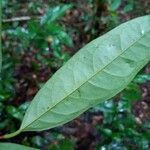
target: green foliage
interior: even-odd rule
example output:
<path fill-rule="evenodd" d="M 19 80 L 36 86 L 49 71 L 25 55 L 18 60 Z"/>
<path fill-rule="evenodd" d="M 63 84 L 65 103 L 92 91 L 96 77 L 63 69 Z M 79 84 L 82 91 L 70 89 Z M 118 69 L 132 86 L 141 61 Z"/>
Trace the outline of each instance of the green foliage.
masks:
<path fill-rule="evenodd" d="M 127 13 L 133 10 L 134 6 L 134 2 L 135 1 L 131 0 L 127 2 L 129 3 L 123 8 L 125 9 L 123 9 L 125 13 Z"/>
<path fill-rule="evenodd" d="M 0 45 L 0 72 L 1 74 L 2 63 L 2 59 L 1 46 L 1 42 Z"/>
<path fill-rule="evenodd" d="M 38 50 L 38 52 L 34 57 L 38 59 L 40 61 L 47 64 L 47 65 L 51 65 L 51 61 L 43 56 L 44 55 L 52 55 L 56 58 L 62 60 L 64 63 L 67 59 L 67 54 L 61 52 L 62 48 L 62 44 L 63 45 L 71 47 L 73 46 L 73 43 L 71 38 L 66 32 L 64 28 L 57 23 L 56 24 L 57 19 L 65 13 L 71 6 L 72 5 L 60 5 L 62 6 L 58 6 L 51 8 L 50 7 L 43 17 L 42 16 L 40 20 L 32 20 L 27 23 L 27 27 L 26 28 L 22 27 L 18 27 L 15 29 L 7 29 L 5 33 L 20 41 L 22 45 L 22 49 L 24 49 L 27 51 L 32 51 L 36 49 Z"/>
<path fill-rule="evenodd" d="M 21 104 L 18 108 L 14 106 L 10 105 L 9 104 L 6 108 L 7 113 L 14 118 L 18 119 L 18 120 L 22 121 L 24 115 L 26 110 L 27 110 L 28 107 L 30 103 L 28 102 L 24 102 L 26 103 Z"/>
<path fill-rule="evenodd" d="M 33 100 L 28 110 L 27 111 L 21 126 L 20 131 L 38 131 L 46 129 L 52 128 L 65 123 L 71 120 L 91 107 L 101 102 L 114 96 L 122 90 L 131 81 L 141 68 L 149 62 L 150 55 L 149 50 L 149 30 L 150 16 L 145 16 L 133 20 L 121 25 L 100 38 L 98 38 L 80 50 L 73 58 L 69 60 L 67 64 L 62 67 L 43 87 L 38 93 Z M 133 96 L 127 94 L 132 89 L 138 88 L 134 85 L 130 85 L 130 87 L 124 95 L 125 99 L 138 99 L 139 97 L 138 92 Z M 133 30 L 133 27 L 137 29 L 138 30 Z M 67 105 L 68 109 L 65 109 Z"/>
<path fill-rule="evenodd" d="M 85 24 L 84 32 L 90 34 L 94 40 L 100 33 L 101 35 L 101 29 L 103 33 L 103 27 L 105 30 L 105 32 L 108 31 L 122 23 L 122 20 L 123 16 L 121 15 L 128 15 L 128 13 L 132 13 L 134 10 L 135 5 L 135 1 L 133 0 L 128 0 L 124 1 L 120 0 L 91 0 L 88 2 L 91 8 L 91 12 L 90 13 L 86 12 L 85 11 L 81 18 L 82 20 Z M 81 9 L 84 9 L 84 7 L 82 8 L 81 6 Z M 78 7 L 80 7 L 79 5 Z"/>
<path fill-rule="evenodd" d="M 119 8 L 121 4 L 121 0 L 107 0 L 110 6 L 109 10 L 114 11 L 115 11 Z"/>
<path fill-rule="evenodd" d="M 148 123 L 139 124 L 139 122 L 137 122 L 135 117 L 132 112 L 132 107 L 134 102 L 140 99 L 142 95 L 139 93 L 139 89 L 137 85 L 133 82 L 136 80 L 134 80 L 122 91 L 122 95 L 119 96 L 120 100 L 113 100 L 105 101 L 104 103 L 100 104 L 91 110 L 89 111 L 94 112 L 102 112 L 104 117 L 103 119 L 103 123 L 101 125 L 97 125 L 96 127 L 100 134 L 101 138 L 97 146 L 97 150 L 106 149 L 114 150 L 118 149 L 121 150 L 136 149 L 141 150 L 145 150 L 149 149 L 150 127 L 149 129 Z M 134 79 L 136 79 L 141 75 L 139 75 Z M 138 97 L 137 98 L 136 93 L 138 93 Z M 134 96 L 133 92 L 134 94 L 135 92 L 135 98 Z"/>
<path fill-rule="evenodd" d="M 3 68 L 1 76 L 0 93 L 0 112 L 1 116 L 0 121 L 0 129 L 4 131 L 4 132 L 9 131 L 15 131 L 18 126 L 22 120 L 25 111 L 29 105 L 29 102 L 24 103 L 19 106 L 13 105 L 10 102 L 15 95 L 14 83 L 16 82 L 13 75 L 15 66 L 20 63 L 21 53 L 28 53 L 37 49 L 37 54 L 33 55 L 33 56 L 41 61 L 41 64 L 47 65 L 48 64 L 53 67 L 59 68 L 62 64 L 64 62 L 68 59 L 68 55 L 61 51 L 63 45 L 72 46 L 73 44 L 72 40 L 69 35 L 65 31 L 65 26 L 59 25 L 57 21 L 65 12 L 67 10 L 72 6 L 70 5 L 60 5 L 62 6 L 57 6 L 49 9 L 43 17 L 39 20 L 32 20 L 27 22 L 27 27 L 21 26 L 17 24 L 13 24 L 14 30 L 11 25 L 10 27 L 4 24 L 4 28 L 2 34 L 3 37 L 9 36 L 13 42 L 4 44 L 3 47 L 4 50 L 3 55 L 4 55 L 3 62 Z M 43 146 L 43 139 L 39 136 L 34 136 L 31 140 L 31 144 L 35 147 L 39 147 Z M 9 49 L 14 47 L 11 45 L 15 42 L 20 43 L 13 49 Z M 48 56 L 53 54 L 52 58 L 48 58 L 42 57 L 43 54 Z M 29 141 L 24 141 L 25 145 L 30 145 Z M 4 5 L 4 1 L 3 3 L 4 7 L 7 3 L 8 4 L 6 0 Z M 58 60 L 62 60 L 62 63 L 59 64 Z M 42 23 L 43 18 L 45 19 L 45 23 Z M 36 64 L 36 70 L 38 70 L 37 66 L 39 64 Z M 46 15 L 48 15 L 47 20 L 46 19 Z M 13 12 L 15 10 L 10 10 Z M 50 20 L 53 21 L 53 22 L 48 21 Z"/>
<path fill-rule="evenodd" d="M 4 149 L 11 150 L 39 150 L 34 148 L 33 148 L 20 145 L 16 144 L 8 143 L 0 143 L 0 150 L 6 150 Z"/>
<path fill-rule="evenodd" d="M 139 84 L 146 83 L 148 81 L 150 81 L 150 75 L 148 74 L 141 74 L 137 76 L 134 80 L 134 82 Z"/>
<path fill-rule="evenodd" d="M 126 89 L 125 89 L 123 94 L 122 92 L 122 98 L 126 100 L 126 99 L 129 100 L 127 99 L 133 100 L 137 100 L 142 98 L 141 93 L 141 92 L 138 85 L 134 83 L 130 83 Z"/>
<path fill-rule="evenodd" d="M 41 24 L 51 23 L 52 22 L 56 21 L 56 19 L 57 19 L 63 15 L 64 15 L 66 11 L 72 7 L 71 5 L 63 5 L 61 6 L 57 6 L 53 8 L 50 8 L 45 14 L 42 18 L 40 22 L 41 22 Z"/>
<path fill-rule="evenodd" d="M 21 58 L 23 53 L 28 53 L 32 52 L 36 50 L 36 52 L 32 57 L 40 63 L 32 62 L 32 68 L 36 73 L 40 69 L 41 65 L 48 65 L 54 68 L 59 68 L 64 62 L 68 60 L 69 56 L 67 53 L 62 52 L 62 46 L 64 45 L 72 47 L 73 43 L 71 37 L 67 33 L 65 29 L 62 25 L 59 25 L 57 20 L 72 6 L 70 5 L 62 5 L 58 6 L 48 9 L 47 16 L 48 12 L 52 11 L 49 15 L 48 19 L 44 24 L 40 23 L 42 19 L 45 15 L 39 20 L 34 20 L 28 21 L 26 27 L 18 25 L 19 24 L 15 23 L 11 26 L 4 23 L 3 28 L 2 37 L 3 39 L 8 38 L 12 41 L 10 42 L 5 41 L 3 45 L 3 63 L 2 70 L 0 78 L 0 107 L 1 105 L 0 114 L 0 129 L 4 131 L 15 131 L 22 120 L 26 109 L 29 103 L 24 103 L 18 107 L 18 103 L 14 105 L 12 101 L 16 95 L 16 90 L 14 86 L 16 82 L 18 82 L 14 76 L 15 69 L 17 65 L 21 63 Z M 8 1 L 3 1 L 3 9 L 8 7 Z M 53 22 L 49 22 L 50 16 L 51 15 L 52 18 L 55 14 L 55 20 L 53 17 Z M 38 86 L 42 85 L 38 81 Z M 13 44 L 15 43 L 19 43 L 15 46 Z M 54 12 L 53 9 L 58 10 Z M 21 109 L 24 107 L 25 105 L 25 109 Z M 10 10 L 13 12 L 15 10 Z M 61 14 L 60 12 L 59 10 L 61 10 Z M 17 126 L 16 124 L 17 121 Z"/>
<path fill-rule="evenodd" d="M 137 124 L 135 118 L 131 112 L 131 107 L 133 103 L 133 100 L 129 98 L 130 99 L 123 100 L 125 99 L 121 99 L 119 102 L 111 101 L 107 101 L 104 103 L 100 105 L 95 108 L 96 111 L 102 111 L 104 115 L 103 125 L 98 125 L 97 128 L 101 135 L 101 140 L 97 146 L 97 149 L 99 150 L 103 148 L 104 149 L 120 149 L 120 150 L 124 149 L 126 150 L 135 148 L 141 150 L 145 150 L 149 148 L 149 139 L 150 131 L 147 127 L 143 125 Z"/>
<path fill-rule="evenodd" d="M 50 144 L 52 145 L 48 146 L 48 150 L 74 150 L 75 146 L 74 148 L 74 144 L 71 140 L 65 139 L 64 140 L 60 140 L 58 143 Z"/>
<path fill-rule="evenodd" d="M 120 7 L 124 7 L 121 9 L 123 10 L 122 13 L 127 13 L 132 11 L 134 6 L 134 1 L 132 0 L 127 0 L 125 4 L 123 5 L 122 6 L 122 1 L 120 0 L 108 0 L 104 3 L 108 3 L 106 4 L 108 7 L 108 16 L 103 19 L 108 20 L 106 21 L 107 23 L 107 28 L 110 29 L 114 27 L 120 23 L 120 19 L 121 19 L 119 15 L 120 12 L 119 11 Z"/>
<path fill-rule="evenodd" d="M 38 77 L 42 67 L 48 66 L 51 71 L 48 76 L 50 76 L 69 59 L 69 54 L 67 54 L 69 47 L 73 46 L 73 43 L 69 35 L 73 36 L 75 44 L 71 51 L 72 53 L 81 46 L 116 26 L 122 22 L 133 17 L 149 14 L 148 5 L 144 7 L 144 0 L 141 7 L 140 1 L 128 0 L 123 1 L 117 0 L 99 0 L 77 1 L 75 2 L 72 0 L 68 2 L 73 4 L 61 4 L 63 1 L 47 0 L 49 1 L 38 0 L 40 1 L 32 0 L 29 2 L 13 0 L 14 1 L 5 0 L 1 0 L 3 9 L 2 18 L 8 20 L 11 18 L 16 17 L 30 15 L 32 20 L 28 21 L 19 21 L 3 23 L 2 41 L 3 55 L 3 65 L 0 80 L 0 134 L 3 134 L 16 131 L 19 127 L 25 113 L 30 103 L 28 101 L 32 99 L 33 95 L 30 97 L 22 97 L 21 95 L 27 94 L 24 91 L 16 89 L 20 83 L 24 82 L 19 88 L 32 81 L 36 89 L 44 85 L 37 78 L 33 80 L 32 75 L 33 75 Z M 145 150 L 149 149 L 150 129 L 150 122 L 145 122 L 139 123 L 133 114 L 135 110 L 135 101 L 143 99 L 143 94 L 140 89 L 149 83 L 150 79 L 149 74 L 144 72 L 144 68 L 129 85 L 113 100 L 107 101 L 97 106 L 81 117 L 85 119 L 87 115 L 91 120 L 91 113 L 95 112 L 100 116 L 102 111 L 103 122 L 96 125 L 98 133 L 101 136 L 99 140 L 95 139 L 93 143 L 97 143 L 97 150 L 128 149 L 134 149 Z M 79 142 L 86 142 L 82 139 L 71 134 L 69 136 L 60 132 L 66 128 L 60 127 L 51 130 L 42 132 L 26 133 L 13 139 L 8 139 L 7 142 L 16 142 L 25 145 L 42 149 L 58 150 L 62 149 L 69 150 L 78 148 Z M 0 149 L 11 148 L 17 149 L 18 145 L 8 143 L 0 144 Z M 21 77 L 15 74 L 23 74 L 26 67 L 30 67 L 31 75 L 27 73 Z M 72 8 L 62 20 L 60 19 L 69 8 Z M 33 89 L 28 84 L 28 90 L 30 93 Z M 141 25 L 133 27 L 137 31 Z M 22 66 L 20 71 L 18 72 L 18 66 Z M 80 67 L 82 68 L 80 72 L 84 72 L 84 67 Z M 93 92 L 89 92 L 90 99 Z M 70 108 L 65 106 L 69 111 L 74 107 Z M 81 136 L 85 135 L 85 133 L 80 132 Z M 93 138 L 92 134 L 87 140 Z M 26 59 L 31 61 L 26 63 Z M 19 146 L 19 150 L 24 148 Z M 26 150 L 31 148 L 25 147 Z M 66 82 L 68 78 L 65 76 Z M 147 92 L 145 90 L 144 96 Z M 14 135 L 19 133 L 18 131 Z"/>

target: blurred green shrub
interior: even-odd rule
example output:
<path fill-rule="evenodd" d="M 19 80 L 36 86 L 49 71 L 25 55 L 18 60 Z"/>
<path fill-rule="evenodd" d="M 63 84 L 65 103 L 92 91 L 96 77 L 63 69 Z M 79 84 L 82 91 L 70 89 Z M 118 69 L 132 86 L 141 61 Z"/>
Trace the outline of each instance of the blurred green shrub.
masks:
<path fill-rule="evenodd" d="M 139 87 L 136 82 L 147 81 L 150 79 L 148 78 L 145 79 L 146 75 L 142 75 L 138 75 L 132 83 L 128 85 L 128 86 L 121 94 L 120 99 L 119 101 L 113 100 L 107 101 L 100 105 L 94 108 L 93 111 L 99 111 L 103 113 L 104 119 L 102 125 L 97 125 L 97 130 L 99 131 L 100 135 L 100 141 L 97 147 L 97 150 L 127 150 L 132 149 L 145 150 L 149 149 L 150 143 L 149 138 L 150 140 L 150 129 L 148 125 L 149 124 L 148 122 L 142 123 L 137 122 L 136 118 L 133 114 L 132 111 L 132 107 L 135 101 L 141 99 L 141 94 L 139 88 Z M 144 80 L 143 81 L 143 76 L 144 76 L 144 79 Z"/>
<path fill-rule="evenodd" d="M 47 11 L 44 15 L 40 20 L 32 20 L 27 22 L 27 27 L 18 27 L 15 29 L 9 29 L 5 31 L 6 33 L 14 38 L 15 38 L 20 41 L 23 47 L 21 48 L 24 49 L 27 51 L 31 51 L 36 49 L 38 50 L 36 54 L 35 54 L 37 59 L 39 59 L 45 63 L 46 61 L 49 65 L 49 60 L 45 59 L 45 62 L 43 59 L 45 58 L 41 56 L 51 54 L 55 57 L 62 60 L 66 61 L 67 57 L 68 57 L 66 53 L 66 56 L 65 53 L 62 53 L 62 46 L 65 45 L 70 47 L 74 45 L 73 44 L 71 37 L 68 35 L 63 27 L 57 23 L 57 19 L 64 14 L 67 10 L 71 8 L 71 5 L 61 5 L 48 9 Z"/>
<path fill-rule="evenodd" d="M 16 66 L 21 63 L 22 55 L 26 53 L 35 52 L 32 58 L 33 58 L 39 61 L 39 63 L 31 64 L 37 71 L 41 65 L 53 67 L 57 69 L 64 63 L 69 59 L 68 53 L 62 51 L 64 46 L 72 47 L 73 43 L 72 39 L 68 34 L 66 30 L 64 25 L 59 22 L 60 17 L 64 15 L 66 11 L 72 7 L 72 5 L 63 4 L 65 5 L 60 5 L 52 7 L 47 10 L 43 16 L 36 20 L 32 19 L 26 22 L 25 24 L 21 25 L 16 22 L 11 25 L 8 23 L 4 23 L 3 27 L 2 36 L 4 42 L 3 47 L 3 61 L 2 72 L 0 78 L 0 129 L 4 132 L 10 130 L 11 132 L 17 129 L 24 115 L 25 111 L 29 105 L 29 102 L 26 102 L 17 107 L 18 103 L 17 104 L 13 103 L 13 99 L 17 94 L 13 85 L 17 82 L 14 76 Z M 9 12 L 6 9 L 10 4 L 6 1 L 2 1 L 2 6 L 8 16 Z M 9 11 L 15 12 L 15 7 Z"/>

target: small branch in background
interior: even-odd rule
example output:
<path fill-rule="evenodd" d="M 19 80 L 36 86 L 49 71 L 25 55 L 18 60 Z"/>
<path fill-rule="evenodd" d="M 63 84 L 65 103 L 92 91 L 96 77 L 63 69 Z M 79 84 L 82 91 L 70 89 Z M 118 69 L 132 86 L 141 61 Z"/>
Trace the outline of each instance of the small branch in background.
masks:
<path fill-rule="evenodd" d="M 1 21 L 4 23 L 12 22 L 21 21 L 27 21 L 33 19 L 41 19 L 42 16 L 31 17 L 29 16 L 24 16 L 20 17 L 16 17 L 8 19 L 5 19 Z"/>

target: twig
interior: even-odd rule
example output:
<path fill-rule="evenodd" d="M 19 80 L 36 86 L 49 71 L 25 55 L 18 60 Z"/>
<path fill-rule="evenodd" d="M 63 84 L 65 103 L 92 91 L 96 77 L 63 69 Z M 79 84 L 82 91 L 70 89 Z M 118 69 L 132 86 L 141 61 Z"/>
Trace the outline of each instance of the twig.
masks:
<path fill-rule="evenodd" d="M 4 23 L 12 22 L 21 21 L 27 21 L 33 19 L 41 19 L 42 16 L 35 16 L 37 17 L 33 16 L 35 17 L 25 16 L 21 16 L 23 17 L 16 17 L 8 19 L 5 19 L 1 21 Z"/>

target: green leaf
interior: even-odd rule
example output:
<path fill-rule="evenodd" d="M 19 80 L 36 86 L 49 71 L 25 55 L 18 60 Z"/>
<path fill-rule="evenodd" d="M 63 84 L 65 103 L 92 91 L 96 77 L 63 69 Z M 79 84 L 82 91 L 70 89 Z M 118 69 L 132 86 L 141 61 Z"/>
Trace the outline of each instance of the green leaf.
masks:
<path fill-rule="evenodd" d="M 28 30 L 22 27 L 17 27 L 19 28 L 7 30 L 6 33 L 12 36 L 17 38 L 21 41 L 25 48 L 26 47 L 29 45 L 29 41 L 31 37 L 29 36 L 31 36 Z"/>
<path fill-rule="evenodd" d="M 41 24 L 44 24 L 48 22 L 52 22 L 59 18 L 60 17 L 65 14 L 66 11 L 72 7 L 72 5 L 67 4 L 69 5 L 64 5 L 56 6 L 52 8 L 49 8 L 47 12 L 45 14 L 41 19 Z"/>
<path fill-rule="evenodd" d="M 143 67 L 149 62 L 150 58 L 150 15 L 141 17 L 128 22 L 121 25 L 104 35 L 96 39 L 88 44 L 84 47 L 65 64 L 62 68 L 58 70 L 50 80 L 44 85 L 35 97 L 31 103 L 26 113 L 22 123 L 21 128 L 17 132 L 10 135 L 4 136 L 7 137 L 13 136 L 23 131 L 38 131 L 52 128 L 63 124 L 75 118 L 90 108 L 114 96 L 125 88 L 131 81 L 139 71 Z"/>
<path fill-rule="evenodd" d="M 48 150 L 74 150 L 75 148 L 74 149 L 74 144 L 71 140 L 67 139 L 63 139 L 65 140 L 62 140 L 58 143 L 50 144 L 52 145 L 48 146 Z"/>
<path fill-rule="evenodd" d="M 0 150 L 6 150 L 4 149 L 11 150 L 37 150 L 39 149 L 32 148 L 25 146 L 17 144 L 9 143 L 0 143 Z"/>
<path fill-rule="evenodd" d="M 123 99 L 128 100 L 135 101 L 133 100 L 138 100 L 142 98 L 142 95 L 140 89 L 138 85 L 134 83 L 130 83 L 127 87 L 123 92 L 123 96 L 122 94 Z"/>
<path fill-rule="evenodd" d="M 129 4 L 125 6 L 123 10 L 124 10 L 125 13 L 127 13 L 133 10 L 133 4 Z"/>
<path fill-rule="evenodd" d="M 35 97 L 32 102 L 27 111 L 21 126 L 20 131 L 34 131 L 47 129 L 55 127 L 63 124 L 73 119 L 78 116 L 85 111 L 103 101 L 111 98 L 124 89 L 140 70 L 143 67 L 149 62 L 150 58 L 150 16 L 145 16 L 133 20 L 123 24 L 119 26 L 113 30 L 89 43 L 83 48 L 74 56 L 58 71 L 55 74 L 42 88 Z"/>
<path fill-rule="evenodd" d="M 33 145 L 37 146 L 35 147 L 40 147 L 44 146 L 46 142 L 44 141 L 47 139 L 43 140 L 45 139 L 40 136 L 35 136 L 33 137 L 32 137 L 31 141 Z"/>
<path fill-rule="evenodd" d="M 62 27 L 56 24 L 50 23 L 51 24 L 47 24 L 47 33 L 48 33 L 54 37 L 57 37 L 55 38 L 59 39 L 59 41 L 63 44 L 70 46 L 70 47 L 73 46 L 73 42 L 70 36 L 66 33 Z"/>
<path fill-rule="evenodd" d="M 120 6 L 122 1 L 120 0 L 113 0 L 111 3 L 111 8 L 110 9 L 114 11 L 118 9 Z"/>
<path fill-rule="evenodd" d="M 7 106 L 6 109 L 9 114 L 15 118 L 19 120 L 22 120 L 23 116 L 22 112 L 17 108 L 13 106 L 9 105 L 11 106 Z"/>
<path fill-rule="evenodd" d="M 140 84 L 144 83 L 148 81 L 150 81 L 150 74 L 143 74 L 136 76 L 136 78 L 134 80 L 135 83 L 139 83 Z"/>

